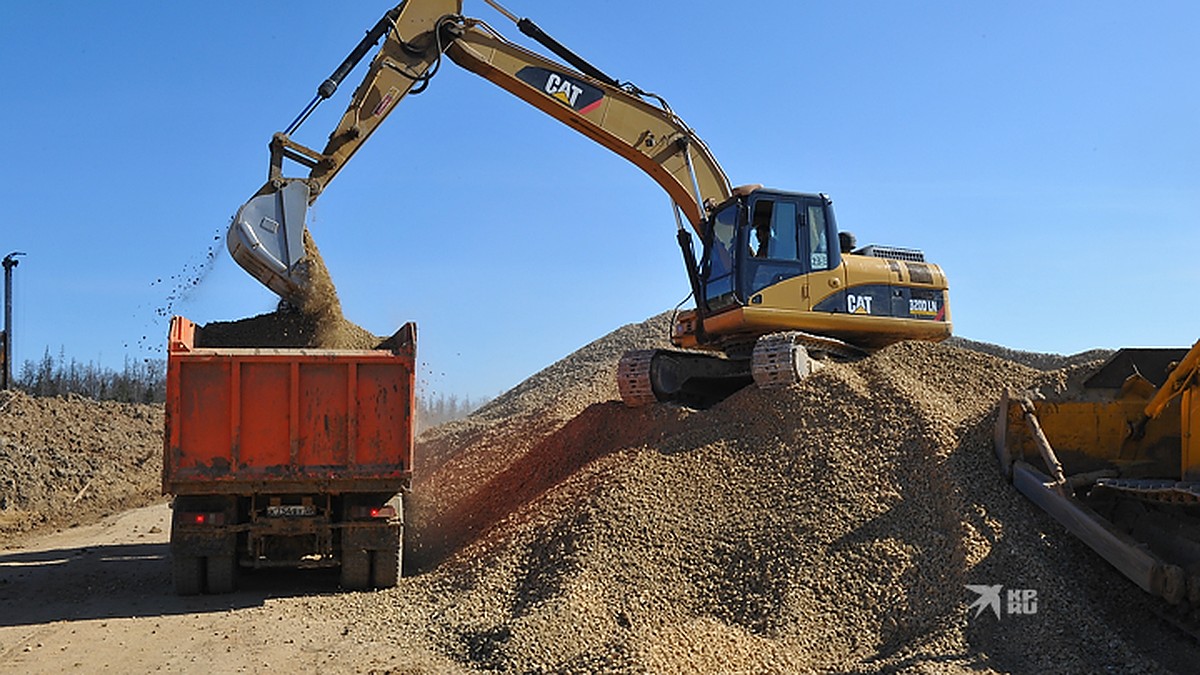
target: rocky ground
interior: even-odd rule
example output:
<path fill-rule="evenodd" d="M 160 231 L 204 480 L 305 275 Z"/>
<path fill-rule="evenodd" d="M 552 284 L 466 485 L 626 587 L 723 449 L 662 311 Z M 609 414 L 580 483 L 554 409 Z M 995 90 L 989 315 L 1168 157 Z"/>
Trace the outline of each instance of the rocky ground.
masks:
<path fill-rule="evenodd" d="M 66 529 L 46 541 L 10 527 L 0 565 L 0 669 L 56 671 L 69 668 L 260 670 L 288 665 L 318 672 L 456 672 L 480 670 L 582 672 L 1188 672 L 1200 653 L 1193 641 L 1156 619 L 1155 604 L 1000 479 L 990 445 L 996 397 L 1003 387 L 1047 386 L 1067 376 L 1026 366 L 1058 367 L 1096 356 L 1054 362 L 944 344 L 901 343 L 853 364 L 831 364 L 798 386 L 770 392 L 751 387 L 705 412 L 665 405 L 630 410 L 615 401 L 614 367 L 624 350 L 661 344 L 666 317 L 618 330 L 544 370 L 466 419 L 430 430 L 420 437 L 406 575 L 396 589 L 366 593 L 338 592 L 335 573 L 246 574 L 241 591 L 229 596 L 177 598 L 170 594 L 165 507 L 123 512 L 157 492 L 160 408 L 12 397 L 0 414 L 0 480 L 5 514 L 97 502 L 90 514 L 117 513 L 97 527 Z M 1035 593 L 1025 613 L 975 614 L 968 585 L 996 585 Z M 88 518 L 54 517 L 41 523 L 57 529 Z M 128 501 L 100 499 L 126 490 Z"/>

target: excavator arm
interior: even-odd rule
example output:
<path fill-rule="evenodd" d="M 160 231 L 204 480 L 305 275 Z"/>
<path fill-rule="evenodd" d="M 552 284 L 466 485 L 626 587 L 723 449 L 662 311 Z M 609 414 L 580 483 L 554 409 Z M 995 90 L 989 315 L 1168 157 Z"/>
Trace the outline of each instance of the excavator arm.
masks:
<path fill-rule="evenodd" d="M 321 87 L 316 98 L 285 131 L 272 137 L 269 180 L 236 214 L 228 235 L 228 249 L 242 267 L 282 297 L 293 300 L 302 295 L 306 281 L 304 263 L 306 256 L 303 240 L 307 209 L 405 96 L 423 90 L 438 69 L 444 55 L 638 166 L 662 187 L 695 230 L 702 235 L 708 208 L 732 196 L 729 180 L 707 147 L 661 99 L 620 83 L 589 67 L 588 75 L 511 43 L 482 21 L 461 16 L 461 0 L 409 0 L 389 11 Z M 383 42 L 324 149 L 318 152 L 293 141 L 290 136 L 321 100 L 328 98 L 354 66 L 381 38 Z M 287 177 L 284 173 L 285 158 L 310 169 L 306 178 Z M 560 53 L 566 49 L 550 40 L 551 48 Z M 533 24 L 522 18 L 522 30 Z"/>

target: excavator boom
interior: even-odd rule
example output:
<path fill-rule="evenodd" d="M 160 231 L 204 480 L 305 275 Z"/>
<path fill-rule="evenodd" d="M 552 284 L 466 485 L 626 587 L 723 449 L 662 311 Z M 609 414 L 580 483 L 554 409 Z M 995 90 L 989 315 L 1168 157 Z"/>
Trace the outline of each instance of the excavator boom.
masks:
<path fill-rule="evenodd" d="M 626 355 L 617 369 L 623 400 L 630 405 L 667 400 L 705 408 L 751 382 L 767 387 L 788 386 L 819 367 L 812 358 L 855 358 L 869 351 L 904 339 L 941 340 L 951 333 L 946 277 L 920 250 L 891 246 L 855 247 L 853 236 L 839 230 L 828 195 L 744 185 L 734 189 L 708 147 L 661 97 L 607 75 L 532 24 L 487 0 L 521 31 L 571 66 L 512 43 L 482 20 L 462 17 L 460 0 L 408 0 L 385 14 L 318 90 L 317 96 L 285 131 L 272 137 L 269 179 L 236 214 L 227 239 L 230 252 L 243 268 L 292 304 L 304 307 L 315 284 L 309 280 L 307 209 L 405 96 L 424 90 L 446 57 L 632 163 L 652 178 L 669 195 L 677 225 L 676 237 L 696 307 L 677 314 L 670 338 L 676 349 Z M 292 140 L 293 132 L 381 40 L 362 82 L 321 152 Z M 306 177 L 285 175 L 285 160 L 308 168 Z M 701 239 L 698 256 L 692 233 Z"/>
<path fill-rule="evenodd" d="M 461 0 L 410 0 L 389 11 L 318 91 L 318 96 L 286 131 L 273 137 L 268 180 L 234 217 L 227 240 L 230 253 L 243 268 L 281 296 L 291 300 L 301 297 L 306 280 L 304 238 L 307 209 L 405 96 L 423 90 L 439 68 L 443 54 L 462 67 L 495 84 L 638 166 L 660 185 L 696 231 L 702 235 L 707 207 L 726 201 L 733 193 L 727 177 L 705 144 L 665 103 L 648 103 L 637 89 L 610 79 L 588 75 L 516 45 L 480 20 L 461 17 Z M 382 37 L 383 43 L 324 149 L 318 153 L 289 138 L 320 100 L 327 98 L 368 49 Z M 306 177 L 289 177 L 284 174 L 285 158 L 310 169 Z"/>

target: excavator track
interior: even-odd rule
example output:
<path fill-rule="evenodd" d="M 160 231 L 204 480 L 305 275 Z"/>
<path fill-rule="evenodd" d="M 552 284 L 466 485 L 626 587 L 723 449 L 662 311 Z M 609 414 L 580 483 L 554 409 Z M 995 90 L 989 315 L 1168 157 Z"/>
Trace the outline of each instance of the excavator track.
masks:
<path fill-rule="evenodd" d="M 1092 489 L 1092 494 L 1099 496 L 1107 492 L 1149 503 L 1185 505 L 1190 506 L 1200 506 L 1200 482 L 1156 479 L 1135 479 L 1099 478 Z"/>
<path fill-rule="evenodd" d="M 654 393 L 650 377 L 651 366 L 656 350 L 638 350 L 628 352 L 619 360 L 617 377 L 618 387 L 622 401 L 629 407 L 638 407 L 655 403 L 659 400 Z"/>
<path fill-rule="evenodd" d="M 798 331 L 789 331 L 764 336 L 755 343 L 751 363 L 751 373 L 754 381 L 758 386 L 768 388 L 786 387 L 799 381 L 819 368 L 820 362 L 813 359 L 816 354 L 823 354 L 848 359 L 864 356 L 864 352 L 842 341 Z"/>
<path fill-rule="evenodd" d="M 1164 528 L 1154 527 L 1149 530 L 1144 526 L 1131 525 L 1124 521 L 1118 521 L 1131 534 L 1146 536 L 1154 530 L 1159 532 L 1150 535 L 1152 542 L 1143 542 L 1142 546 L 1149 546 L 1153 549 L 1161 547 L 1165 534 L 1169 532 L 1174 540 L 1169 547 L 1183 577 L 1180 582 L 1185 590 L 1177 601 L 1161 597 L 1155 599 L 1151 609 L 1161 620 L 1200 642 L 1200 575 L 1187 570 L 1196 566 L 1196 554 L 1200 551 L 1200 542 L 1195 538 L 1200 524 L 1195 515 L 1183 515 L 1195 512 L 1200 503 L 1200 482 L 1155 479 L 1099 478 L 1088 493 L 1091 499 L 1125 500 L 1145 505 L 1152 509 L 1164 509 L 1176 512 L 1175 524 Z M 1195 521 L 1190 527 L 1179 525 L 1185 520 Z M 1181 538 L 1182 533 L 1191 530 L 1192 538 Z"/>
<path fill-rule="evenodd" d="M 701 409 L 711 406 L 751 383 L 767 388 L 788 386 L 802 379 L 820 366 L 815 356 L 831 355 L 840 358 L 858 358 L 866 353 L 839 340 L 794 331 L 768 335 L 753 342 L 730 346 L 722 353 L 667 349 L 638 350 L 625 353 L 618 365 L 617 382 L 622 400 L 628 407 L 638 407 L 658 402 L 674 402 Z"/>
<path fill-rule="evenodd" d="M 658 402 L 672 402 L 699 409 L 711 407 L 752 382 L 748 359 L 730 357 L 722 353 L 666 349 L 630 351 L 619 361 L 617 378 L 622 400 L 628 407 L 638 407 Z"/>

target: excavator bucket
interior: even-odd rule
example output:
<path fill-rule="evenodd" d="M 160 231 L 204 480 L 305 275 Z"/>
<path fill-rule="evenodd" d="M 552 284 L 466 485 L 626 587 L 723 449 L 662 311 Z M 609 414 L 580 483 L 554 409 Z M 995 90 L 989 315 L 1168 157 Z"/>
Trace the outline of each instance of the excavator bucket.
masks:
<path fill-rule="evenodd" d="M 293 300 L 300 296 L 303 280 L 298 266 L 306 257 L 303 239 L 310 190 L 303 180 L 287 180 L 279 187 L 269 183 L 238 210 L 228 231 L 227 246 L 231 255 L 242 268 L 284 299 Z"/>
<path fill-rule="evenodd" d="M 1022 493 L 1148 593 L 1164 598 L 1171 604 L 1200 608 L 1200 486 L 1183 439 L 1189 435 L 1192 380 L 1176 388 L 1177 374 L 1172 374 L 1189 351 L 1185 349 L 1122 349 L 1082 383 L 1056 392 L 1005 392 L 1001 399 L 995 431 L 995 449 L 1005 476 Z M 1168 387 L 1176 394 L 1151 414 L 1150 404 Z"/>

